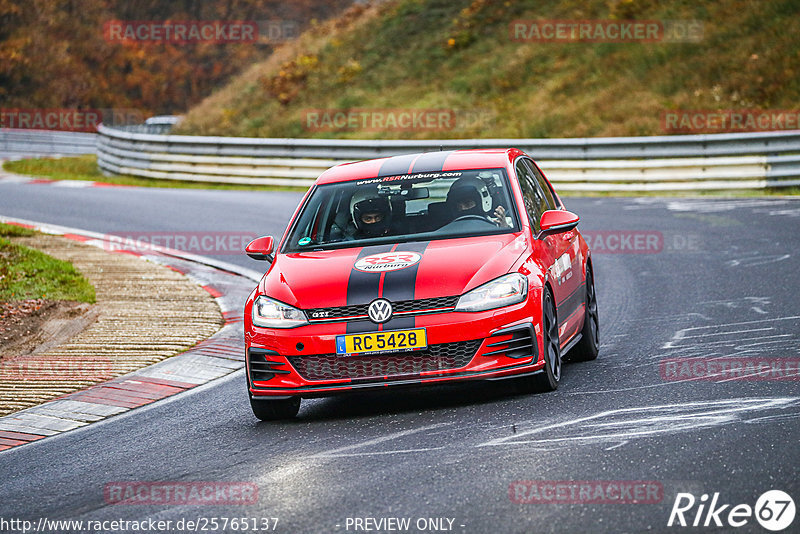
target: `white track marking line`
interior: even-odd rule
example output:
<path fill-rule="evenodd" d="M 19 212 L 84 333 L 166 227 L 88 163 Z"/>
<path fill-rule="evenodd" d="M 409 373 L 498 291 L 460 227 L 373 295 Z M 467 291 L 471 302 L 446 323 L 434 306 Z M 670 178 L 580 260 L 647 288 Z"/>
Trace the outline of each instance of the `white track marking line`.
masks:
<path fill-rule="evenodd" d="M 740 258 L 727 261 L 726 264 L 731 267 L 736 267 L 741 265 L 746 267 L 763 265 L 771 263 L 774 263 L 785 260 L 791 257 L 788 253 L 783 255 L 765 256 L 756 256 Z"/>
<path fill-rule="evenodd" d="M 761 371 L 755 371 L 757 372 L 745 374 L 741 376 L 728 378 L 728 379 L 721 380 L 715 381 L 718 383 L 722 383 L 739 380 L 745 380 L 750 377 L 766 375 L 769 373 Z M 800 373 L 795 372 L 793 373 L 787 373 L 781 376 L 785 377 L 789 377 L 800 376 Z M 772 380 L 775 382 L 780 382 L 780 380 Z M 718 376 L 717 374 L 712 376 Z"/>
<path fill-rule="evenodd" d="M 318 458 L 335 457 L 345 451 L 370 446 L 404 437 L 410 435 L 452 424 L 450 423 L 438 423 L 432 425 L 401 431 L 376 438 L 338 448 L 325 451 L 306 457 L 307 458 Z M 373 452 L 360 453 L 348 454 L 351 456 L 376 454 Z M 402 452 L 413 452 L 415 449 L 407 449 Z M 420 451 L 428 450 L 430 449 L 416 449 Z"/>
<path fill-rule="evenodd" d="M 618 440 L 703 427 L 715 426 L 734 421 L 740 412 L 750 412 L 758 410 L 784 408 L 796 403 L 800 398 L 795 397 L 754 399 L 742 398 L 717 401 L 704 401 L 688 403 L 628 408 L 604 411 L 597 414 L 557 423 L 540 426 L 508 436 L 493 439 L 476 446 L 480 447 L 506 445 L 535 444 L 570 441 L 596 441 Z M 557 429 L 561 429 L 577 425 L 577 435 L 563 437 L 521 440 L 518 438 Z M 644 427 L 633 428 L 626 432 L 599 434 L 585 434 L 586 430 L 603 427 L 635 424 L 637 422 L 646 423 Z M 657 410 L 662 410 L 664 415 L 654 415 L 644 419 L 638 418 L 629 420 L 604 422 L 598 420 L 606 418 L 641 413 L 651 414 Z M 580 427 L 585 423 L 590 423 L 588 429 Z"/>
<path fill-rule="evenodd" d="M 327 458 L 350 457 L 355 457 L 377 455 L 385 455 L 394 454 L 411 453 L 424 452 L 444 449 L 446 447 L 443 446 L 439 447 L 426 448 L 412 449 L 405 449 L 384 451 L 380 451 L 356 453 L 328 454 L 321 456 L 316 455 L 309 458 L 318 458 L 322 457 Z"/>
<path fill-rule="evenodd" d="M 680 339 L 699 338 L 724 335 L 763 331 L 774 330 L 774 327 L 766 327 L 764 328 L 760 328 L 740 330 L 718 332 L 705 334 L 691 335 L 685 335 Z"/>
<path fill-rule="evenodd" d="M 668 349 L 677 348 L 676 345 L 681 341 L 693 337 L 698 337 L 731 333 L 737 333 L 729 330 L 720 332 L 696 335 L 687 335 L 688 332 L 694 331 L 714 329 L 721 329 L 746 325 L 762 324 L 767 323 L 772 323 L 800 318 L 800 316 L 788 316 L 769 319 L 764 319 L 724 324 L 695 327 L 691 327 L 678 330 L 673 336 L 671 340 L 662 345 L 661 349 Z"/>
<path fill-rule="evenodd" d="M 794 334 L 773 334 L 775 335 L 753 337 L 745 339 L 733 339 L 713 341 L 703 342 L 696 342 L 692 345 L 680 345 L 671 347 L 671 349 L 684 349 L 694 347 L 694 348 L 703 347 L 708 347 L 718 345 L 730 344 L 734 343 L 738 346 L 747 346 L 756 344 L 750 341 L 759 341 L 759 344 L 763 344 L 768 342 L 761 340 L 767 340 L 777 338 L 790 338 L 794 337 Z M 743 342 L 749 342 L 743 345 L 742 345 Z"/>

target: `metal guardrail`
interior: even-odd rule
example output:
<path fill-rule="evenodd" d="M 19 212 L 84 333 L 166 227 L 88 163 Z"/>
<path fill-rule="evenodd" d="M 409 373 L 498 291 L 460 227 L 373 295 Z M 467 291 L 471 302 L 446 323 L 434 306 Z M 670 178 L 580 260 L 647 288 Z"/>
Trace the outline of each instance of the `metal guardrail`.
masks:
<path fill-rule="evenodd" d="M 21 155 L 60 154 L 67 155 L 90 154 L 95 153 L 98 134 L 89 133 L 43 130 L 8 129 L 2 128 L 0 132 L 0 153 L 6 156 Z"/>
<path fill-rule="evenodd" d="M 144 146 L 159 145 L 169 153 L 208 155 L 228 155 L 262 157 L 298 157 L 352 160 L 445 149 L 470 148 L 516 147 L 526 151 L 536 159 L 576 159 L 580 160 L 687 157 L 705 157 L 731 155 L 774 155 L 800 151 L 800 131 L 762 132 L 738 134 L 689 135 L 636 137 L 552 139 L 380 140 L 272 139 L 235 137 L 164 135 L 139 135 L 136 130 L 142 126 L 112 128 L 100 125 L 101 136 Z"/>
<path fill-rule="evenodd" d="M 110 126 L 100 125 L 97 140 L 98 164 L 104 173 L 152 178 L 239 184 L 308 186 L 327 168 L 341 162 L 417 152 L 466 148 L 518 147 L 533 156 L 560 190 L 583 191 L 645 191 L 743 189 L 800 185 L 800 131 L 765 132 L 734 134 L 565 139 L 377 140 L 268 139 L 254 138 L 167 135 L 165 125 Z"/>

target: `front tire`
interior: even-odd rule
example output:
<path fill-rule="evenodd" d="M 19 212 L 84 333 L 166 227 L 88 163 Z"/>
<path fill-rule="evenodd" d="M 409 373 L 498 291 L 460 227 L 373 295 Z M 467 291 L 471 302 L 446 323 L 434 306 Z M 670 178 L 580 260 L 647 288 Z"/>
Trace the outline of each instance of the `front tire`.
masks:
<path fill-rule="evenodd" d="M 557 320 L 553 300 L 549 290 L 545 288 L 543 300 L 542 332 L 545 366 L 541 373 L 526 378 L 526 389 L 532 392 L 548 392 L 556 390 L 561 379 L 562 361 L 559 340 Z"/>
<path fill-rule="evenodd" d="M 263 421 L 270 421 L 287 419 L 291 419 L 295 417 L 299 411 L 301 401 L 301 397 L 292 397 L 288 399 L 262 399 L 250 397 L 250 402 L 253 413 L 257 418 Z"/>
<path fill-rule="evenodd" d="M 591 269 L 587 264 L 586 281 L 586 286 L 585 317 L 581 340 L 573 348 L 569 354 L 570 361 L 591 361 L 597 358 L 599 351 L 599 323 L 598 308 L 595 289 L 593 281 L 593 274 Z"/>

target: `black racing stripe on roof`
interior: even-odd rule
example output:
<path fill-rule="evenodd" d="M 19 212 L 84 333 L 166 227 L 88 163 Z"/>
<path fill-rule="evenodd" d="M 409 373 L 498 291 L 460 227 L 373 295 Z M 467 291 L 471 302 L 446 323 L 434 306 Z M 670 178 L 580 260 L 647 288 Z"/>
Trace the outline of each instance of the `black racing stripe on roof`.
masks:
<path fill-rule="evenodd" d="M 390 176 L 400 174 L 407 174 L 409 171 L 415 159 L 421 156 L 418 154 L 410 154 L 406 155 L 402 155 L 389 158 L 382 164 L 377 177 Z"/>
<path fill-rule="evenodd" d="M 454 151 L 440 151 L 438 152 L 427 152 L 418 157 L 413 166 L 412 173 L 442 171 L 445 161 Z"/>

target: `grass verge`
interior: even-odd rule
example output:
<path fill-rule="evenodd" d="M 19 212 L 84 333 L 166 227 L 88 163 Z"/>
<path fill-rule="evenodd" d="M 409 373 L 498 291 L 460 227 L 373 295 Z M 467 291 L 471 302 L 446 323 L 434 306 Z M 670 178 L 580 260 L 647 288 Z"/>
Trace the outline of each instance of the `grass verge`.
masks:
<path fill-rule="evenodd" d="M 52 300 L 66 300 L 90 303 L 95 303 L 95 289 L 82 274 L 75 269 L 71 263 L 54 258 L 37 250 L 11 242 L 8 237 L 28 236 L 34 233 L 30 230 L 12 225 L 0 223 L 0 301 L 5 302 L 39 298 L 46 298 Z"/>
<path fill-rule="evenodd" d="M 35 233 L 33 230 L 19 226 L 5 223 L 0 223 L 0 237 L 24 237 L 33 235 Z"/>

